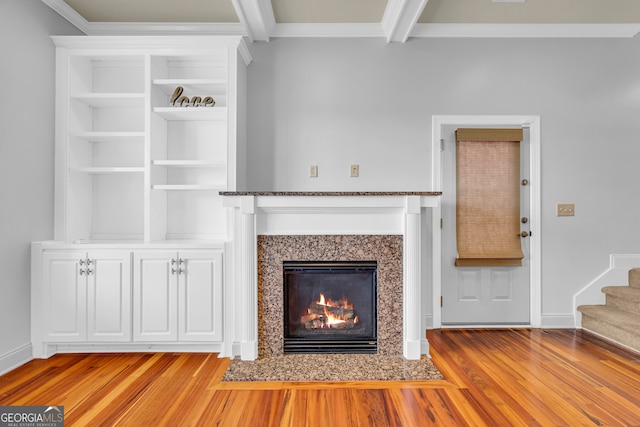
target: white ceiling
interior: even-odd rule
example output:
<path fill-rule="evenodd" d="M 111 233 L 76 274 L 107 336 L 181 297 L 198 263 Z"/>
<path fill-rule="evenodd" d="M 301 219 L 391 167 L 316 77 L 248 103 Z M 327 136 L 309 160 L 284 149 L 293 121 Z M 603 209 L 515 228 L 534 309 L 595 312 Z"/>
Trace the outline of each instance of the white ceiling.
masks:
<path fill-rule="evenodd" d="M 640 30 L 640 0 L 635 0 L 41 0 L 87 34 L 210 34 L 247 36 L 251 41 L 267 41 L 272 37 L 384 37 L 388 41 L 405 41 L 410 37 L 634 37 Z"/>

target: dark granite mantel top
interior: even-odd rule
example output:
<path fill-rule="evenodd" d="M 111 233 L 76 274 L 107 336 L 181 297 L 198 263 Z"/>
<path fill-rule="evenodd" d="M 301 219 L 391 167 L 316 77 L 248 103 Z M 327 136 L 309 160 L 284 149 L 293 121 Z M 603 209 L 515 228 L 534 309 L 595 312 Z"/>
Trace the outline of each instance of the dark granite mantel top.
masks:
<path fill-rule="evenodd" d="M 306 196 L 441 196 L 442 192 L 425 191 L 423 192 L 354 192 L 309 192 L 287 191 L 282 192 L 274 191 L 223 191 L 218 194 L 225 196 Z"/>

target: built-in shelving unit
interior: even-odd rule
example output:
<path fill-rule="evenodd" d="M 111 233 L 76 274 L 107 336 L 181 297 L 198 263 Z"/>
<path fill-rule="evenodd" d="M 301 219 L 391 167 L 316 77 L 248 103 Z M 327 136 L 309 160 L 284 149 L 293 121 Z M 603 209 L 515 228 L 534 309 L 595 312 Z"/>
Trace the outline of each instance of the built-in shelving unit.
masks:
<path fill-rule="evenodd" d="M 147 36 L 121 37 L 54 37 L 57 51 L 56 199 L 55 238 L 61 241 L 104 242 L 223 241 L 229 238 L 227 213 L 217 192 L 235 190 L 244 180 L 243 160 L 237 157 L 246 142 L 245 121 L 246 69 L 251 59 L 241 37 L 189 36 L 179 37 Z M 172 100 L 177 90 L 182 98 Z M 216 102 L 201 102 L 209 96 Z"/>

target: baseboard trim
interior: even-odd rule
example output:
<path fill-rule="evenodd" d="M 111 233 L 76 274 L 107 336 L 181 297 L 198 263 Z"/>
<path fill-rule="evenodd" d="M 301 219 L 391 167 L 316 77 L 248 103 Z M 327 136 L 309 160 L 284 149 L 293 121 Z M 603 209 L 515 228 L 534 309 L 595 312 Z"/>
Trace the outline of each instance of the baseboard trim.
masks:
<path fill-rule="evenodd" d="M 420 352 L 422 355 L 426 355 L 430 357 L 430 345 L 427 339 L 426 338 L 422 338 L 420 342 Z"/>
<path fill-rule="evenodd" d="M 575 322 L 575 318 L 573 314 L 543 314 L 541 317 L 541 329 L 575 329 L 576 325 Z"/>
<path fill-rule="evenodd" d="M 9 352 L 0 355 L 0 376 L 32 360 L 32 348 L 30 343 L 24 345 Z"/>
<path fill-rule="evenodd" d="M 61 353 L 131 353 L 154 352 L 181 352 L 204 353 L 221 353 L 222 345 L 218 343 L 154 343 L 114 344 L 110 344 L 65 344 L 51 345 L 51 353 L 48 357 L 54 354 Z"/>

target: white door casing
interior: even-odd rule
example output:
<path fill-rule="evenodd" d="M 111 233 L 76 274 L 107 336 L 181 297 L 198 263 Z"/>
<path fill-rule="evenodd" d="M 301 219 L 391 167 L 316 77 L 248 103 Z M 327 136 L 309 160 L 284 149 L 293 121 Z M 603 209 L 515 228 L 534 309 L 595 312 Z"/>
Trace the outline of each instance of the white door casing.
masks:
<path fill-rule="evenodd" d="M 539 116 L 432 116 L 432 179 L 434 191 L 443 191 L 443 158 L 441 150 L 441 140 L 443 139 L 446 126 L 502 127 L 509 126 L 520 126 L 529 130 L 530 151 L 529 156 L 529 202 L 530 208 L 528 229 L 533 233 L 530 239 L 530 273 L 530 296 L 529 300 L 530 308 L 530 326 L 539 327 L 541 323 L 541 281 L 540 244 L 541 240 L 540 221 L 540 120 Z M 442 311 L 440 305 L 440 298 L 442 294 L 442 273 L 440 259 L 434 259 L 435 270 L 433 274 L 433 328 L 442 328 Z M 441 208 L 438 208 L 438 212 L 433 213 L 442 216 Z M 440 257 L 439 253 L 433 257 Z"/>

